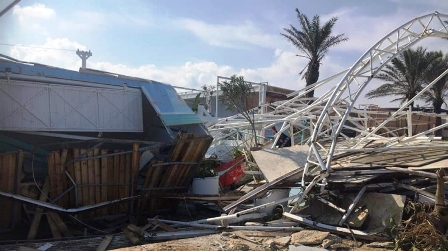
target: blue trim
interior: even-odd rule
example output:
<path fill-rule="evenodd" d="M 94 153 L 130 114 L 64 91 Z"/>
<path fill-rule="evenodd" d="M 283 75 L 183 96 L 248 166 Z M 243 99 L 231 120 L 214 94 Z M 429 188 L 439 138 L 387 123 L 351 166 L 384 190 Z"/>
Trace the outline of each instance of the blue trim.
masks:
<path fill-rule="evenodd" d="M 155 83 L 164 84 L 159 82 L 150 80 L 141 80 L 124 78 L 120 78 L 112 75 L 108 76 L 80 72 L 38 64 L 31 65 L 0 60 L 0 72 L 4 72 L 8 71 L 12 73 L 26 75 L 31 76 L 35 76 L 53 78 L 64 80 L 70 80 L 105 84 L 118 86 L 122 86 L 125 84 L 130 87 L 139 87 Z"/>
<path fill-rule="evenodd" d="M 23 150 L 28 152 L 32 152 L 36 151 L 36 154 L 44 156 L 48 155 L 50 152 L 41 148 L 37 148 L 37 150 L 35 148 L 35 146 L 28 144 L 18 140 L 14 139 L 1 135 L 0 136 L 0 151 L 14 151 Z"/>

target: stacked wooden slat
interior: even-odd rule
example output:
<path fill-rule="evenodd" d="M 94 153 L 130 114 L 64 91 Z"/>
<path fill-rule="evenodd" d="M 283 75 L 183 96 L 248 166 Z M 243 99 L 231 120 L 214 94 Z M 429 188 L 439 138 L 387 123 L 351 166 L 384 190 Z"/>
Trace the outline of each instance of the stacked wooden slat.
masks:
<path fill-rule="evenodd" d="M 151 166 L 159 162 L 152 162 L 149 167 L 146 176 L 145 182 L 143 188 L 146 189 L 152 189 L 157 188 L 158 190 L 143 191 L 142 194 L 143 194 L 150 198 L 151 194 L 160 193 L 183 193 L 187 192 L 190 183 L 195 170 L 195 164 L 178 164 Z M 202 158 L 205 152 L 208 148 L 211 142 L 212 138 L 196 139 L 203 136 L 192 134 L 182 134 L 179 139 L 181 140 L 175 147 L 171 156 L 170 162 L 179 162 L 198 163 Z M 141 210 L 149 210 L 150 214 L 155 214 L 157 209 L 164 208 L 170 208 L 172 201 L 157 199 L 150 199 L 143 202 L 140 207 Z M 181 188 L 184 187 L 184 189 L 172 189 L 175 188 Z"/>
<path fill-rule="evenodd" d="M 94 149 L 88 152 L 86 149 L 64 149 L 52 152 L 48 157 L 48 172 L 50 180 L 50 197 L 56 204 L 66 208 L 74 208 L 82 206 L 92 205 L 100 203 L 128 197 L 135 193 L 139 161 L 138 144 L 134 152 L 122 154 L 118 151 L 114 151 L 102 149 Z M 120 204 L 116 204 L 96 210 L 94 213 L 88 213 L 89 216 L 101 216 L 109 214 L 115 214 L 128 212 L 129 202 Z M 67 192 L 65 192 L 73 186 L 72 178 L 77 188 Z M 77 158 L 88 153 L 79 161 L 70 161 Z M 113 156 L 101 156 L 112 153 L 118 154 Z M 66 166 L 68 161 L 73 162 Z"/>
<path fill-rule="evenodd" d="M 20 172 L 22 168 L 23 160 L 23 156 L 22 152 L 17 153 L 4 154 L 0 155 L 0 191 L 13 194 L 17 193 L 18 188 L 20 180 Z M 14 223 L 20 216 L 20 206 L 16 202 L 9 198 L 0 197 L 0 229 L 8 229 L 14 227 Z"/>

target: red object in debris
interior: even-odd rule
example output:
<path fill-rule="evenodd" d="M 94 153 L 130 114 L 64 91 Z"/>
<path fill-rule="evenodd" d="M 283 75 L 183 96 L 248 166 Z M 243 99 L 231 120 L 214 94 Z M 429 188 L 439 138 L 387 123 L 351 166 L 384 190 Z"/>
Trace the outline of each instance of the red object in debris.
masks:
<path fill-rule="evenodd" d="M 241 156 L 237 158 L 216 168 L 217 174 L 218 172 L 219 178 L 220 186 L 224 188 L 229 186 L 235 183 L 239 180 L 244 176 L 244 169 L 245 165 L 244 156 Z"/>

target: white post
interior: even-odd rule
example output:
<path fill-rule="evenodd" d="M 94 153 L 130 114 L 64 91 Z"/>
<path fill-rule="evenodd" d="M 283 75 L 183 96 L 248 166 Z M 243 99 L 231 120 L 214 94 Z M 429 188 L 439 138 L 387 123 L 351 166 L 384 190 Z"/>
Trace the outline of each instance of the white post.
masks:
<path fill-rule="evenodd" d="M 408 131 L 408 137 L 412 137 L 412 105 L 409 105 L 407 113 L 407 123 L 408 129 L 407 127 Z"/>
<path fill-rule="evenodd" d="M 216 92 L 216 97 L 215 112 L 215 118 L 218 118 L 218 110 L 219 104 L 218 105 L 219 98 L 218 100 L 219 92 L 219 76 L 217 77 Z"/>

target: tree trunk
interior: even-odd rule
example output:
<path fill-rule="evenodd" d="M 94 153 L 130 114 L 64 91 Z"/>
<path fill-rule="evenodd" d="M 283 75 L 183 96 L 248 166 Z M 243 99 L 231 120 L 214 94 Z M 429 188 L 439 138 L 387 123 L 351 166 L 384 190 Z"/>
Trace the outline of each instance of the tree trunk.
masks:
<path fill-rule="evenodd" d="M 309 86 L 317 82 L 317 81 L 319 77 L 319 72 L 320 62 L 316 60 L 311 60 L 309 63 L 305 78 L 306 80 L 306 86 Z M 307 92 L 307 97 L 314 97 L 314 90 L 308 93 Z"/>
<path fill-rule="evenodd" d="M 443 234 L 447 231 L 448 225 L 448 209 L 446 205 L 445 204 L 445 185 L 444 180 L 445 172 L 442 168 L 437 171 L 437 185 L 435 199 L 435 204 L 434 213 L 435 217 L 440 221 L 433 225 L 435 225 L 435 226 L 438 231 Z"/>
<path fill-rule="evenodd" d="M 434 112 L 434 113 L 439 114 L 441 113 L 441 107 L 443 103 L 441 104 L 433 104 Z M 442 123 L 442 118 L 439 116 L 437 116 L 436 119 L 436 123 L 435 125 L 436 127 L 441 125 Z M 440 129 L 435 132 L 435 136 L 442 137 L 443 133 L 443 129 Z"/>

